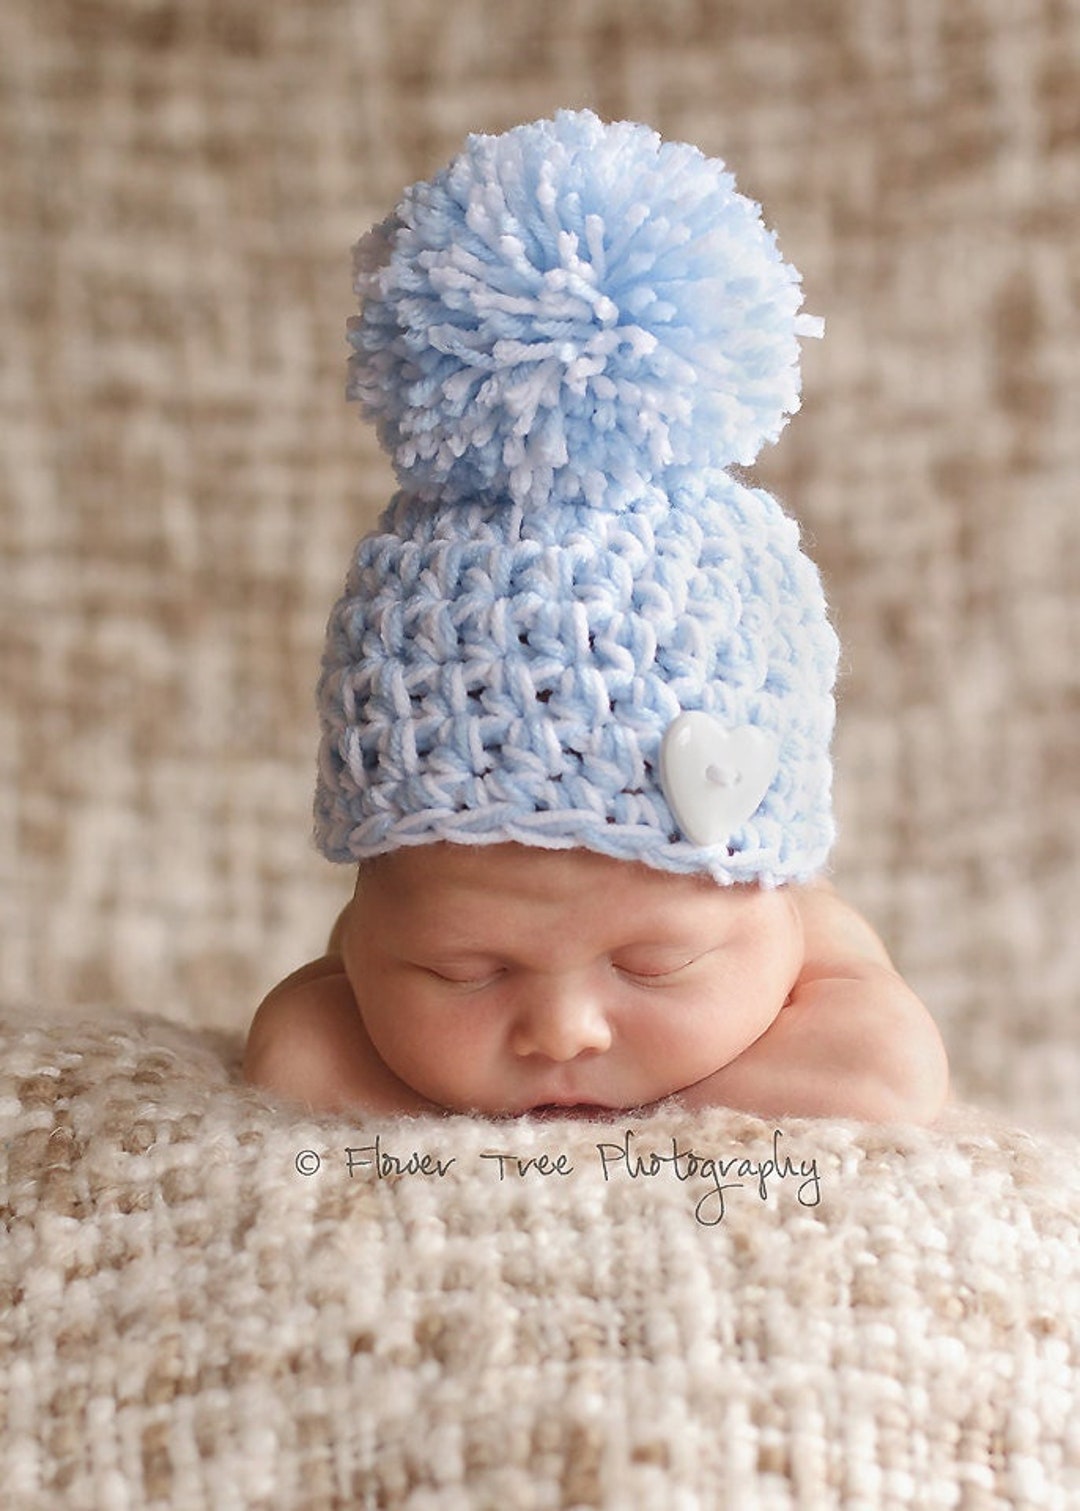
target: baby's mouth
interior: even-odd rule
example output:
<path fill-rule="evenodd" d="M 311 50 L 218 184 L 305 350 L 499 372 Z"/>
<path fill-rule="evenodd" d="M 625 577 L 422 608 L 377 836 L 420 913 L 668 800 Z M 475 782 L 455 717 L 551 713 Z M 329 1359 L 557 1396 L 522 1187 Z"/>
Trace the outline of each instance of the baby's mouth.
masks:
<path fill-rule="evenodd" d="M 561 1118 L 586 1121 L 601 1120 L 616 1115 L 616 1110 L 599 1104 L 554 1102 L 540 1104 L 524 1109 L 520 1116 L 546 1121 Z"/>

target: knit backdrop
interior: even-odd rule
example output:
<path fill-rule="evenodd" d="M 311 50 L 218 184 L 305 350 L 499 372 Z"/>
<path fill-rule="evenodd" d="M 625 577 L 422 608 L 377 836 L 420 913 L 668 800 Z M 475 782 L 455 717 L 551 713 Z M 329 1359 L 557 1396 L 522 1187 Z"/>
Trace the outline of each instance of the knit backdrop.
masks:
<path fill-rule="evenodd" d="M 265 0 L 4 0 L 0 29 L 0 1157 L 0 1500 L 13 1507 L 558 1507 L 1069 1507 L 1080 1504 L 1077 1363 L 1080 893 L 1080 12 L 1078 0 L 664 0 Z M 498 1172 L 490 1130 L 461 1121 L 382 1130 L 386 1149 L 456 1158 L 447 1177 L 343 1171 L 341 1149 L 372 1145 L 373 1129 L 301 1118 L 235 1085 L 238 1038 L 263 992 L 319 951 L 352 879 L 311 845 L 315 682 L 326 619 L 356 542 L 394 488 L 389 467 L 344 397 L 351 244 L 415 180 L 440 168 L 471 130 L 497 131 L 567 105 L 640 120 L 727 160 L 804 276 L 807 309 L 826 318 L 826 339 L 803 348 L 804 408 L 753 472 L 801 522 L 843 642 L 835 768 L 836 884 L 868 914 L 943 1028 L 962 1110 L 925 1135 L 798 1124 L 782 1130 L 793 1156 L 820 1159 L 821 1204 L 804 1208 L 789 1174 L 761 1198 L 750 1177 L 713 1228 L 693 1216 L 699 1181 L 602 1173 L 595 1129 L 521 1133 L 526 1155 L 573 1154 L 574 1175 Z M 668 1112 L 636 1131 L 643 1149 L 764 1157 L 774 1130 L 717 1112 L 700 1124 Z"/>

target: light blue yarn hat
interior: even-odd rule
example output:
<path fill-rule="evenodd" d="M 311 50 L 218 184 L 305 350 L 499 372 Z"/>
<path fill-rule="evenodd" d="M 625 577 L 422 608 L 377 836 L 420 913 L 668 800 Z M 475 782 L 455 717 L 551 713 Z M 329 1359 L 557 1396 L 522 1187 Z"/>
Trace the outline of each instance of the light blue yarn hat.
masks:
<path fill-rule="evenodd" d="M 354 862 L 411 844 L 516 842 L 547 848 L 580 847 L 669 871 L 710 873 L 718 883 L 807 881 L 824 867 L 833 839 L 830 746 L 838 649 L 817 570 L 799 548 L 799 530 L 770 495 L 724 470 L 751 461 L 799 406 L 798 337 L 821 332 L 801 311 L 800 279 L 721 163 L 635 123 L 604 124 L 591 112 L 564 113 L 496 137 L 474 136 L 445 171 L 407 191 L 395 213 L 355 249 L 360 315 L 350 322 L 350 393 L 375 422 L 402 485 L 373 532 L 361 541 L 329 625 L 318 694 L 322 731 L 315 810 L 316 843 L 331 860 Z"/>

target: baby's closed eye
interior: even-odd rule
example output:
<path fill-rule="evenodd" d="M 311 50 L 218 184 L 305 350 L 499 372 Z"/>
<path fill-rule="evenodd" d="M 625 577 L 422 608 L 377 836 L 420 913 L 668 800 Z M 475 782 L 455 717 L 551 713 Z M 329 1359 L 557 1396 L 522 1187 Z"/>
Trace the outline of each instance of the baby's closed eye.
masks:
<path fill-rule="evenodd" d="M 612 967 L 619 975 L 644 983 L 659 983 L 671 980 L 681 975 L 705 956 L 703 952 L 695 952 L 688 950 L 647 950 L 622 953 L 611 958 Z"/>
<path fill-rule="evenodd" d="M 505 974 L 505 966 L 496 960 L 475 958 L 459 959 L 428 962 L 413 962 L 413 968 L 432 979 L 452 986 L 477 987 L 490 984 Z"/>

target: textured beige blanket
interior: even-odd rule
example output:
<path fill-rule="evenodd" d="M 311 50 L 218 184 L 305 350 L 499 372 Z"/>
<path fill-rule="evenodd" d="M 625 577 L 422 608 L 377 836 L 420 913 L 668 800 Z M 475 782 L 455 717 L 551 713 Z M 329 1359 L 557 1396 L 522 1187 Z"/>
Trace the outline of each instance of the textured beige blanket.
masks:
<path fill-rule="evenodd" d="M 0 1211 L 0 1502 L 14 1511 L 358 1507 L 463 1508 L 1055 1508 L 1080 1506 L 1077 1291 L 1080 929 L 1080 9 L 1075 0 L 455 0 L 4 0 L 0 12 Z M 465 1121 L 388 1127 L 303 1121 L 229 1081 L 241 1027 L 272 982 L 319 950 L 349 884 L 307 846 L 315 739 L 312 694 L 324 621 L 354 541 L 393 486 L 368 434 L 342 402 L 351 241 L 474 129 L 495 130 L 568 104 L 641 119 L 726 158 L 776 227 L 828 335 L 806 352 L 806 403 L 761 473 L 807 527 L 845 647 L 837 748 L 838 884 L 871 915 L 944 1030 L 966 1110 L 932 1134 L 793 1123 L 775 1146 L 818 1176 L 753 1172 L 773 1156 L 773 1128 L 740 1118 L 654 1118 L 603 1165 L 596 1128 L 516 1130 L 498 1164 L 506 1133 Z M 709 1159 L 736 1176 L 718 1215 Z"/>
<path fill-rule="evenodd" d="M 301 1118 L 272 1109 L 228 1080 L 228 1046 L 149 1019 L 111 1024 L 11 1024 L 3 1041 L 0 1106 L 22 1108 L 7 1148 L 12 1225 L 0 1271 L 5 1506 L 16 1508 L 443 1508 L 910 1507 L 922 1510 L 1074 1507 L 1080 1497 L 1080 1434 L 1076 1400 L 1080 1146 L 1045 1142 L 959 1109 L 934 1133 L 806 1121 L 779 1127 L 735 1114 L 660 1113 L 638 1122 L 501 1124 L 461 1118 L 382 1121 Z"/>

